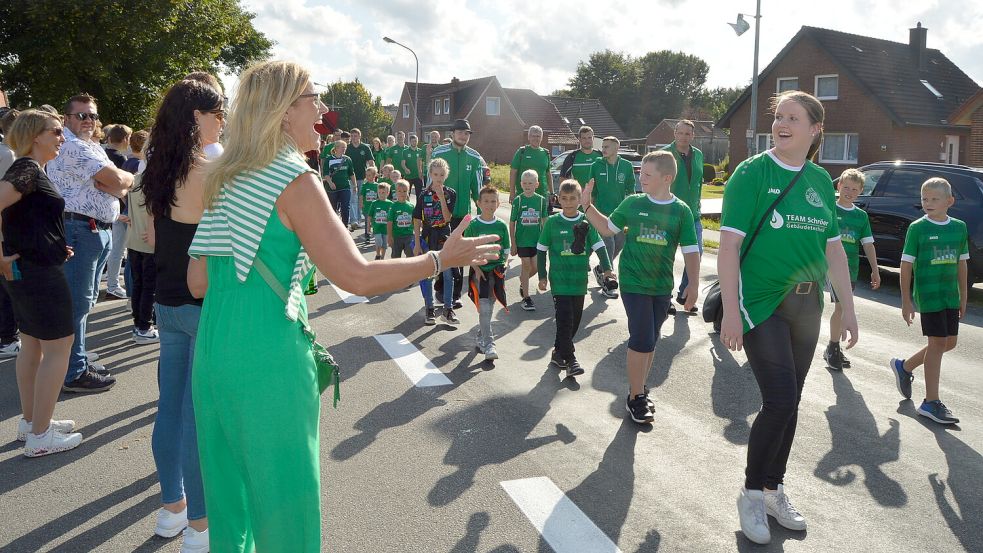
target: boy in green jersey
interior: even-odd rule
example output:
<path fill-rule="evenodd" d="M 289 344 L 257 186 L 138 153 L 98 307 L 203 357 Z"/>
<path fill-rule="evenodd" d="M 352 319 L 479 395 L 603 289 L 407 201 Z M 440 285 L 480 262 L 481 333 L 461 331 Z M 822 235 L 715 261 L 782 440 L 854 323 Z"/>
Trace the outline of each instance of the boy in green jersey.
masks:
<path fill-rule="evenodd" d="M 943 353 L 954 348 L 957 342 L 959 321 L 966 313 L 968 286 L 968 239 L 967 226 L 963 221 L 949 217 L 947 212 L 954 202 L 950 184 L 944 179 L 936 177 L 927 180 L 921 187 L 921 205 L 926 215 L 911 224 L 907 232 L 902 255 L 901 270 L 902 316 L 908 325 L 912 324 L 916 308 L 920 315 L 922 330 L 928 341 L 928 345 L 907 359 L 892 359 L 890 363 L 900 393 L 908 400 L 911 396 L 912 371 L 924 364 L 926 392 L 924 401 L 917 410 L 918 414 L 942 424 L 955 424 L 960 422 L 939 399 L 939 382 Z M 913 274 L 914 278 L 914 304 L 911 295 Z"/>
<path fill-rule="evenodd" d="M 592 191 L 591 201 L 596 209 L 604 215 L 610 215 L 622 202 L 626 198 L 634 194 L 636 182 L 632 164 L 619 155 L 620 140 L 613 136 L 603 138 L 602 145 L 603 158 L 595 161 L 591 166 L 588 186 Z M 601 234 L 613 264 L 625 244 L 625 236 L 622 232 L 609 237 Z M 599 265 L 594 268 L 594 275 L 600 287 L 601 294 L 608 298 L 617 298 L 616 286 L 612 284 L 605 286 Z"/>
<path fill-rule="evenodd" d="M 389 210 L 393 204 L 387 198 L 391 187 L 386 183 L 379 183 L 377 193 L 378 199 L 370 204 L 367 211 L 372 222 L 372 229 L 374 237 L 376 260 L 384 259 L 385 252 L 388 244 L 387 235 Z"/>
<path fill-rule="evenodd" d="M 389 210 L 387 224 L 387 230 L 388 244 L 392 251 L 391 258 L 401 258 L 405 252 L 406 257 L 413 257 L 412 243 L 413 235 L 413 227 L 412 214 L 415 206 L 409 202 L 410 183 L 405 180 L 399 180 L 396 185 L 396 199 L 392 204 Z"/>
<path fill-rule="evenodd" d="M 619 263 L 622 299 L 628 319 L 627 368 L 629 387 L 626 408 L 630 416 L 636 423 L 649 424 L 654 420 L 654 403 L 649 399 L 646 381 L 654 359 L 654 349 L 670 305 L 674 286 L 673 267 L 677 246 L 681 248 L 690 282 L 684 292 L 686 310 L 694 306 L 699 292 L 699 250 L 691 209 L 669 191 L 677 170 L 675 160 L 669 151 L 653 151 L 643 158 L 641 169 L 642 193 L 627 198 L 607 217 L 590 201 L 593 182 L 588 184 L 582 202 L 586 218 L 603 237 L 622 233 L 626 234 L 625 249 Z"/>
<path fill-rule="evenodd" d="M 604 244 L 595 230 L 588 225 L 581 225 L 585 215 L 579 210 L 582 195 L 580 183 L 573 179 L 567 179 L 560 184 L 558 198 L 562 211 L 549 217 L 544 224 L 537 245 L 537 259 L 540 291 L 546 291 L 548 286 L 552 289 L 555 311 L 556 336 L 549 366 L 566 371 L 568 378 L 585 372 L 576 358 L 573 340 L 580 325 L 590 268 L 587 247 L 596 252 L 606 273 L 610 276 L 610 264 Z M 547 273 L 547 259 L 552 270 Z"/>
<path fill-rule="evenodd" d="M 360 188 L 358 201 L 359 211 L 362 215 L 364 219 L 364 242 L 368 243 L 370 238 L 371 222 L 367 212 L 368 206 L 377 199 L 378 181 L 377 183 L 378 170 L 373 165 L 366 167 L 365 178 Z"/>
<path fill-rule="evenodd" d="M 485 186 L 479 192 L 479 205 L 480 215 L 471 221 L 464 233 L 464 237 L 475 237 L 491 234 L 499 236 L 499 243 L 502 247 L 499 258 L 480 266 L 472 264 L 469 274 L 469 289 L 468 294 L 475 303 L 479 313 L 479 326 L 475 341 L 475 349 L 484 354 L 486 362 L 498 359 L 491 326 L 494 304 L 496 299 L 507 307 L 504 285 L 510 242 L 508 228 L 504 222 L 495 215 L 500 203 L 497 189 L 492 186 Z"/>
<path fill-rule="evenodd" d="M 537 193 L 538 175 L 534 169 L 527 169 L 521 174 L 520 185 L 523 193 L 512 200 L 512 207 L 509 228 L 511 244 L 511 255 L 519 257 L 521 262 L 520 285 L 521 307 L 527 311 L 535 311 L 535 306 L 530 296 L 529 280 L 537 274 L 536 259 L 536 247 L 545 219 L 548 215 L 548 203 L 545 197 Z"/>
<path fill-rule="evenodd" d="M 851 285 L 855 289 L 859 271 L 859 252 L 861 245 L 871 267 L 871 289 L 876 290 L 880 285 L 880 278 L 873 238 L 867 213 L 853 204 L 863 189 L 865 176 L 859 170 L 851 168 L 844 171 L 838 180 L 837 187 L 839 194 L 836 204 L 836 214 L 841 235 L 841 241 L 846 252 L 851 279 Z M 823 357 L 828 367 L 834 370 L 841 370 L 852 366 L 849 360 L 843 353 L 837 338 L 841 336 L 842 326 L 842 307 L 828 280 L 826 284 L 834 309 L 829 322 L 830 340 Z"/>

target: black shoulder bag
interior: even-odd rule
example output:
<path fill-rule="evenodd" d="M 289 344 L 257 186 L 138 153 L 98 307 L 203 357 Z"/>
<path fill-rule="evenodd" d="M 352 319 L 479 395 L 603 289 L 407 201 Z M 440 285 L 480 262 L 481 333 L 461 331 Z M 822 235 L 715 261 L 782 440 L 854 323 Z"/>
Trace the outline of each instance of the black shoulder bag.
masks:
<path fill-rule="evenodd" d="M 705 322 L 712 323 L 715 331 L 720 332 L 723 316 L 723 309 L 719 279 L 707 287 L 704 291 L 703 318 Z M 789 184 L 778 196 L 766 211 L 764 215 L 749 238 L 740 257 L 739 266 L 742 264 L 762 227 L 771 217 L 773 211 L 785 196 L 793 187 L 805 169 L 805 164 L 803 168 L 798 171 Z"/>

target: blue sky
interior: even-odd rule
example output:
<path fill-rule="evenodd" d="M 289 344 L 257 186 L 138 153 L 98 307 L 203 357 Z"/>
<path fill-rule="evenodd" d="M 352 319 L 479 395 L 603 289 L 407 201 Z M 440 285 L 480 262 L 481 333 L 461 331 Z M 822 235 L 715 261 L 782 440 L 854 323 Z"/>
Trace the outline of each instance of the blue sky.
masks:
<path fill-rule="evenodd" d="M 382 96 L 384 103 L 395 103 L 404 82 L 414 79 L 414 63 L 411 53 L 381 40 L 385 34 L 413 48 L 420 58 L 420 82 L 447 82 L 453 77 L 464 79 L 496 75 L 505 87 L 530 88 L 544 95 L 565 86 L 580 60 L 586 60 L 591 52 L 608 48 L 637 55 L 666 48 L 697 55 L 709 63 L 708 86 L 745 86 L 751 81 L 754 29 L 738 38 L 726 23 L 735 21 L 737 12 L 754 13 L 755 0 L 608 0 L 600 2 L 505 0 L 490 1 L 414 0 L 369 1 L 365 0 L 244 0 L 245 7 L 257 15 L 253 25 L 278 43 L 274 49 L 275 58 L 297 60 L 310 68 L 319 83 L 359 78 L 374 95 Z M 900 42 L 908 41 L 908 29 L 920 21 L 928 30 L 928 47 L 939 49 L 981 85 L 983 82 L 983 2 L 967 0 L 900 2 L 893 0 L 798 2 L 762 0 L 760 69 L 767 65 L 803 24 Z"/>

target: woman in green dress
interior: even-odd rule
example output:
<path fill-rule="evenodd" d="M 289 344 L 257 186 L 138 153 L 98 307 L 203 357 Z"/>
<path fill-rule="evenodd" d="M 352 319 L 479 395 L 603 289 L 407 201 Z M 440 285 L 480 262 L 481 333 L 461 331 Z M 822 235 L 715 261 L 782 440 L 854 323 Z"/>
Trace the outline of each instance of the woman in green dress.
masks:
<path fill-rule="evenodd" d="M 210 171 L 205 182 L 205 211 L 189 252 L 195 260 L 189 267 L 188 284 L 197 293 L 207 290 L 199 324 L 193 378 L 193 391 L 203 479 L 209 514 L 212 551 L 320 552 L 319 392 L 311 345 L 298 322 L 307 320 L 307 308 L 302 288 L 315 266 L 336 285 L 355 294 L 373 295 L 396 290 L 439 272 L 442 267 L 481 263 L 498 256 L 494 238 L 464 239 L 458 231 L 437 255 L 369 262 L 360 253 L 330 204 L 317 175 L 306 163 L 302 152 L 316 148 L 318 136 L 313 126 L 327 108 L 319 101 L 308 72 L 295 63 L 275 61 L 255 65 L 243 72 L 228 121 L 224 154 Z M 253 267 L 264 265 L 289 295 L 285 303 Z"/>

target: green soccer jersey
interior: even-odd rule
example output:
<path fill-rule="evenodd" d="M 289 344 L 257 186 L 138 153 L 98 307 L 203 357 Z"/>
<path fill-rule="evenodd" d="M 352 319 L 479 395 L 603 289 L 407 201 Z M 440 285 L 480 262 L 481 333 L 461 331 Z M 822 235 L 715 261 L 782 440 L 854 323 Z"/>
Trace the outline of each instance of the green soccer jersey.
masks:
<path fill-rule="evenodd" d="M 403 153 L 407 146 L 401 146 L 397 144 L 388 149 L 387 158 L 394 168 L 402 173 L 401 161 L 403 158 Z M 405 179 L 407 175 L 403 175 Z"/>
<path fill-rule="evenodd" d="M 479 153 L 472 148 L 466 146 L 461 150 L 450 144 L 440 146 L 434 150 L 433 157 L 444 159 L 449 164 L 449 171 L 445 186 L 454 190 L 457 195 L 455 205 L 451 207 L 452 217 L 456 218 L 463 217 L 471 213 L 471 207 L 477 201 L 480 187 L 486 182 L 485 171 L 487 165 Z"/>
<path fill-rule="evenodd" d="M 360 192 L 363 202 L 363 209 L 367 210 L 371 203 L 377 200 L 378 196 L 378 182 L 364 182 L 361 186 Z"/>
<path fill-rule="evenodd" d="M 394 201 L 389 210 L 388 221 L 393 223 L 393 237 L 406 236 L 411 236 L 413 232 L 412 214 L 415 206 L 409 202 Z"/>
<path fill-rule="evenodd" d="M 662 149 L 672 153 L 676 161 L 677 167 L 677 172 L 671 187 L 671 192 L 690 207 L 695 219 L 700 219 L 700 202 L 702 190 L 704 156 L 701 150 L 694 146 L 690 146 L 689 161 L 690 167 L 688 172 L 684 165 L 684 161 L 677 148 L 674 141 Z"/>
<path fill-rule="evenodd" d="M 387 149 L 383 148 L 381 150 L 372 150 L 373 157 L 375 161 L 376 167 L 381 176 L 382 168 L 385 165 L 387 153 Z"/>
<path fill-rule="evenodd" d="M 464 237 L 476 237 L 486 235 L 495 235 L 499 237 L 498 243 L 501 247 L 500 253 L 498 259 L 489 261 L 481 267 L 483 271 L 488 272 L 496 268 L 504 265 L 510 246 L 508 227 L 505 222 L 496 217 L 491 221 L 485 221 L 479 216 L 473 218 L 464 233 Z"/>
<path fill-rule="evenodd" d="M 655 200 L 646 194 L 637 194 L 627 198 L 612 212 L 610 228 L 616 232 L 626 229 L 625 246 L 619 258 L 619 273 L 621 289 L 626 292 L 651 295 L 671 295 L 674 285 L 673 268 L 677 244 L 683 253 L 699 252 L 692 213 L 686 204 L 674 196 L 668 200 Z"/>
<path fill-rule="evenodd" d="M 387 234 L 387 228 L 389 213 L 392 203 L 390 200 L 376 200 L 371 204 L 366 212 L 369 216 L 372 222 L 372 234 Z"/>
<path fill-rule="evenodd" d="M 549 269 L 548 278 L 553 295 L 585 295 L 587 291 L 590 252 L 605 246 L 594 227 L 589 228 L 585 244 L 585 251 L 580 254 L 575 254 L 570 250 L 574 239 L 574 226 L 585 218 L 581 212 L 575 218 L 568 218 L 560 212 L 547 218 L 539 238 L 537 250 L 548 252 Z"/>
<path fill-rule="evenodd" d="M 356 180 L 364 180 L 366 165 L 369 160 L 374 160 L 373 153 L 371 147 L 363 142 L 360 142 L 358 146 L 350 143 L 345 153 L 352 159 L 354 169 L 354 173 Z"/>
<path fill-rule="evenodd" d="M 535 193 L 528 197 L 523 194 L 519 195 L 513 200 L 510 221 L 516 223 L 515 238 L 517 247 L 536 247 L 544 221 L 547 216 L 548 204 L 544 197 Z"/>
<path fill-rule="evenodd" d="M 782 200 L 761 230 L 740 269 L 739 280 L 739 304 L 745 332 L 768 319 L 798 282 L 822 282 L 828 270 L 825 254 L 827 243 L 841 239 L 835 214 L 833 186 L 827 170 L 807 161 L 802 175 L 794 187 Z M 721 220 L 721 231 L 735 233 L 745 238 L 753 232 L 778 194 L 788 186 L 800 168 L 787 165 L 778 160 L 770 150 L 749 158 L 738 165 L 725 187 Z"/>
<path fill-rule="evenodd" d="M 845 208 L 837 204 L 836 214 L 841 238 L 847 257 L 851 281 L 857 281 L 859 270 L 859 258 L 862 245 L 874 242 L 868 217 L 865 211 L 854 206 Z"/>
<path fill-rule="evenodd" d="M 609 164 L 606 159 L 602 158 L 594 162 L 591 168 L 589 180 L 594 179 L 594 186 L 592 194 L 592 200 L 599 212 L 609 215 L 628 197 L 635 193 L 635 178 L 632 163 L 619 156 L 614 164 Z"/>
<path fill-rule="evenodd" d="M 401 160 L 404 161 L 408 170 L 402 176 L 407 180 L 420 178 L 420 173 L 418 163 L 424 157 L 425 153 L 419 148 L 406 147 L 401 153 Z M 400 165 L 400 169 L 402 172 L 402 168 Z"/>
<path fill-rule="evenodd" d="M 587 154 L 578 149 L 573 153 L 568 155 L 574 155 L 574 161 L 571 170 L 571 177 L 575 179 L 580 183 L 583 188 L 591 178 L 592 167 L 597 160 L 603 160 L 603 156 L 600 151 L 594 150 Z"/>
<path fill-rule="evenodd" d="M 323 176 L 330 176 L 335 186 L 335 190 L 343 190 L 351 188 L 351 178 L 354 173 L 354 169 L 351 158 L 347 156 L 337 157 L 331 154 L 322 165 Z"/>
<path fill-rule="evenodd" d="M 550 155 L 548 150 L 542 147 L 533 148 L 532 146 L 527 145 L 519 148 L 516 152 L 512 160 L 510 167 L 517 171 L 516 194 L 520 193 L 519 184 L 522 174 L 525 170 L 532 169 L 538 172 L 539 184 L 536 191 L 540 196 L 547 197 L 550 190 L 549 184 L 550 172 Z"/>
<path fill-rule="evenodd" d="M 967 225 L 961 220 L 949 217 L 945 222 L 938 222 L 923 216 L 908 227 L 901 258 L 903 262 L 913 263 L 914 287 L 914 302 L 919 313 L 937 312 L 946 309 L 960 309 L 961 303 L 958 276 L 958 263 L 969 258 Z"/>

